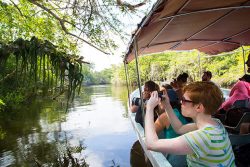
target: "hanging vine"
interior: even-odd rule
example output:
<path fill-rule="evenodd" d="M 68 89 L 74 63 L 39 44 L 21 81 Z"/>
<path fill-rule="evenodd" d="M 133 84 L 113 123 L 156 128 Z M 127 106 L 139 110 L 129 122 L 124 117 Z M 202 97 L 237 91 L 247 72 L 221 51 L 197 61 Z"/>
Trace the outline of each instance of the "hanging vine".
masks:
<path fill-rule="evenodd" d="M 52 90 L 60 84 L 60 91 L 64 90 L 65 84 L 65 78 L 68 84 L 68 99 L 73 98 L 78 87 L 78 93 L 80 90 L 83 79 L 83 76 L 81 72 L 82 67 L 82 63 L 88 63 L 81 60 L 84 57 L 79 57 L 75 55 L 71 55 L 57 49 L 57 47 L 50 42 L 46 40 L 41 40 L 33 36 L 30 40 L 25 40 L 19 37 L 16 41 L 5 44 L 0 41 L 0 83 L 2 82 L 14 73 L 16 78 L 16 85 L 18 81 L 24 83 L 26 87 L 32 88 L 33 91 L 37 91 L 38 86 L 42 83 L 42 87 L 46 87 Z M 11 57 L 15 57 L 15 70 L 7 74 L 5 72 L 6 63 Z"/>

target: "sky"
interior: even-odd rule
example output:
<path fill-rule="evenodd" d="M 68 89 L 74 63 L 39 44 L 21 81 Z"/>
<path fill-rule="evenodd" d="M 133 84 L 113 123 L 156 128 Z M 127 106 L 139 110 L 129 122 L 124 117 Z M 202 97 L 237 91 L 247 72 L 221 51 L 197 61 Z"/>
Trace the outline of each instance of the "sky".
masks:
<path fill-rule="evenodd" d="M 84 57 L 84 61 L 86 61 L 94 64 L 94 70 L 96 71 L 100 71 L 105 69 L 111 67 L 112 64 L 117 64 L 115 65 L 122 64 L 123 61 L 122 54 L 122 53 L 126 51 L 126 45 L 124 44 L 120 44 L 120 47 L 116 50 L 114 55 L 107 55 L 90 46 L 86 44 L 82 44 L 81 48 L 80 49 L 80 55 Z"/>
<path fill-rule="evenodd" d="M 126 53 L 129 41 L 125 44 L 119 40 L 115 40 L 118 42 L 116 44 L 120 47 L 114 51 L 114 55 L 105 55 L 105 54 L 86 44 L 82 44 L 82 46 L 80 48 L 80 55 L 84 57 L 84 61 L 86 61 L 94 64 L 94 70 L 96 71 L 100 71 L 106 68 L 112 67 L 111 66 L 112 64 L 119 65 L 117 64 L 122 64 L 123 62 L 122 54 Z M 137 15 L 138 17 L 129 18 L 123 17 L 122 18 L 125 23 L 127 22 L 126 27 L 124 27 L 124 28 L 128 34 L 132 34 L 133 31 L 137 28 L 137 24 L 139 24 L 145 15 L 143 12 L 139 12 L 141 13 Z M 152 0 L 152 2 L 139 8 L 137 10 L 146 11 L 150 9 L 151 9 L 151 4 L 152 6 L 154 0 Z M 135 0 L 131 2 L 133 3 L 137 2 Z M 130 35 L 129 40 L 131 37 Z"/>
<path fill-rule="evenodd" d="M 124 53 L 126 53 L 129 41 L 126 42 L 128 43 L 125 43 L 118 39 L 120 38 L 118 36 L 113 38 L 116 42 L 116 45 L 118 45 L 118 48 L 112 52 L 114 52 L 115 53 L 111 55 L 107 55 L 90 46 L 87 44 L 83 43 L 80 47 L 80 55 L 84 57 L 84 61 L 90 62 L 90 63 L 94 64 L 94 70 L 96 71 L 100 71 L 105 69 L 111 67 L 112 64 L 118 65 L 123 63 L 123 59 L 122 57 Z M 130 23 L 130 27 L 127 27 L 127 30 L 126 30 L 128 34 L 132 34 L 130 33 L 135 30 L 136 26 L 136 24 L 132 25 Z M 138 23 L 141 21 L 138 17 L 137 22 Z"/>

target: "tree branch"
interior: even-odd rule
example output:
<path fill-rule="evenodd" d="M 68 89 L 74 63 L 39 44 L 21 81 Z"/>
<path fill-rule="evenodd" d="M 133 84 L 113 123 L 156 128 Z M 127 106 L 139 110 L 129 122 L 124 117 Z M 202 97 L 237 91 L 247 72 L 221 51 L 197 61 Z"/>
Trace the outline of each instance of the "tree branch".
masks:
<path fill-rule="evenodd" d="M 24 16 L 18 6 L 11 0 L 10 0 L 12 4 L 16 7 L 22 17 L 24 17 Z"/>
<path fill-rule="evenodd" d="M 69 21 L 62 19 L 49 9 L 43 5 L 38 3 L 36 0 L 29 0 L 29 2 L 41 8 L 47 12 L 51 15 L 57 20 L 58 20 L 60 24 L 62 29 L 65 33 L 74 37 L 81 40 L 82 41 L 93 47 L 101 52 L 105 54 L 110 54 L 106 52 L 94 45 L 82 38 L 78 36 L 77 35 L 70 32 L 68 30 L 65 25 L 65 21 L 67 23 L 73 24 L 72 25 L 74 24 L 69 22 Z"/>
<path fill-rule="evenodd" d="M 147 0 L 144 0 L 143 2 L 133 5 L 130 4 L 126 2 L 122 2 L 121 0 L 118 0 L 116 1 L 118 6 L 124 6 L 128 8 L 129 10 L 133 11 L 137 8 L 142 6 L 146 4 Z"/>

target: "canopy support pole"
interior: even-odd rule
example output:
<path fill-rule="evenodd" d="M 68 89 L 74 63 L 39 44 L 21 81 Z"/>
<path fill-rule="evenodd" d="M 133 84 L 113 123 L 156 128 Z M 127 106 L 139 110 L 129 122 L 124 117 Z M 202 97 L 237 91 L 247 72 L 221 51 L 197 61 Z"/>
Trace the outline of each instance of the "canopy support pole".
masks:
<path fill-rule="evenodd" d="M 130 93 L 129 84 L 128 77 L 129 79 L 128 75 L 128 71 L 127 64 L 124 60 L 124 67 L 125 71 L 126 81 L 127 89 L 128 97 L 129 107 L 131 105 L 130 102 Z"/>
<path fill-rule="evenodd" d="M 138 59 L 138 50 L 137 39 L 135 36 L 134 40 L 134 44 L 133 42 L 134 46 L 135 58 L 136 69 L 137 75 L 137 79 L 139 90 L 140 95 L 141 103 L 142 106 L 141 106 L 143 121 L 145 117 L 144 105 L 142 93 L 141 84 L 140 74 L 139 70 Z M 143 128 L 144 126 L 145 120 L 143 123 Z"/>
<path fill-rule="evenodd" d="M 199 72 L 199 78 L 201 78 L 201 66 L 200 57 L 200 53 L 198 51 L 198 58 Z"/>
<path fill-rule="evenodd" d="M 245 51 L 243 47 L 244 46 L 241 46 L 243 55 L 243 59 L 244 69 L 244 74 L 246 74 L 246 66 L 245 61 L 246 63 L 245 56 Z"/>

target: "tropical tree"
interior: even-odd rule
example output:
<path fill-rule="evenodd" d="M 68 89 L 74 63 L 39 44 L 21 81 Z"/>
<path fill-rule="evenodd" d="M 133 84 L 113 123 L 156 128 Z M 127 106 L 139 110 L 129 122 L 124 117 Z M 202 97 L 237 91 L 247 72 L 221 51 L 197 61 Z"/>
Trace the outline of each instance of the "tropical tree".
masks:
<path fill-rule="evenodd" d="M 127 42 L 126 26 L 124 20 L 130 17 L 136 17 L 140 12 L 136 9 L 145 5 L 147 1 L 144 1 L 132 4 L 118 0 L 116 1 L 104 0 L 100 1 L 78 0 L 53 0 L 49 1 L 29 0 L 21 0 L 17 1 L 11 0 L 1 0 L 0 5 L 0 73 L 1 93 L 6 92 L 0 96 L 3 97 L 9 102 L 21 102 L 24 97 L 23 92 L 31 92 L 26 89 L 28 87 L 32 90 L 36 90 L 39 84 L 44 84 L 57 87 L 57 82 L 59 79 L 61 89 L 64 82 L 63 76 L 67 76 L 68 88 L 69 88 L 68 95 L 73 95 L 76 87 L 80 85 L 78 81 L 83 81 L 82 75 L 79 71 L 83 69 L 78 63 L 83 61 L 84 55 L 79 54 L 79 46 L 83 43 L 87 44 L 95 48 L 104 53 L 110 53 L 117 47 L 114 36 L 118 35 L 120 39 Z M 89 67 L 83 67 L 85 73 L 86 71 L 85 83 L 110 83 L 111 73 L 106 71 L 93 74 Z M 44 40 L 48 47 L 40 48 L 39 40 Z M 11 91 L 17 86 L 20 88 L 15 91 Z M 45 50 L 49 48 L 51 55 Z M 13 47 L 10 47 L 9 43 L 13 43 Z M 13 87 L 7 83 L 14 83 Z M 10 52 L 10 50 L 15 50 L 15 52 Z M 56 49 L 56 52 L 50 49 Z M 19 46 L 18 48 L 13 48 Z"/>
<path fill-rule="evenodd" d="M 61 1 L 53 0 L 48 1 L 30 0 L 21 0 L 17 1 L 11 0 L 2 0 L 0 3 L 1 24 L 0 33 L 0 41 L 5 40 L 14 40 L 18 37 L 27 38 L 34 36 L 52 41 L 55 45 L 63 47 L 65 46 L 69 49 L 75 49 L 77 45 L 83 42 L 105 53 L 109 52 L 117 46 L 114 40 L 114 35 L 119 35 L 122 40 L 127 40 L 126 27 L 129 27 L 125 25 L 139 15 L 142 14 L 150 8 L 151 2 L 146 0 L 132 4 L 118 0 L 103 0 L 99 1 L 93 0 L 94 1 L 84 0 L 59 0 Z M 140 12 L 138 8 L 146 4 L 150 4 Z M 124 18 L 130 21 L 124 22 Z"/>
<path fill-rule="evenodd" d="M 210 57 L 204 54 L 197 51 L 187 52 L 170 52 L 153 54 L 148 56 L 140 56 L 138 61 L 141 80 L 142 83 L 147 80 L 151 80 L 158 81 L 162 80 L 170 82 L 172 79 L 177 77 L 180 73 L 187 72 L 189 75 L 189 81 L 197 81 L 201 80 L 201 75 L 203 70 L 209 70 L 212 72 L 213 76 L 212 80 L 224 87 L 229 87 L 233 85 L 244 73 L 244 62 L 242 53 L 241 48 L 234 51 L 236 52 L 227 53 L 221 56 Z M 128 64 L 128 68 L 129 80 L 132 85 L 137 84 L 137 79 L 135 65 L 135 60 L 134 60 Z M 124 71 L 124 65 L 118 66 L 113 73 L 117 75 L 113 78 L 116 78 L 115 83 L 125 83 L 126 77 Z M 245 46 L 245 55 L 249 55 L 249 47 Z"/>

